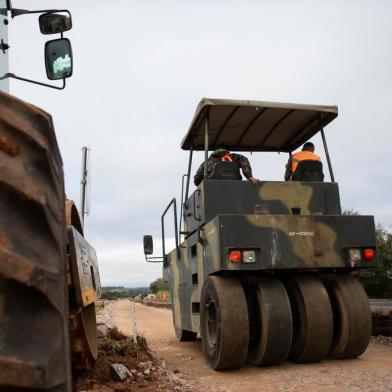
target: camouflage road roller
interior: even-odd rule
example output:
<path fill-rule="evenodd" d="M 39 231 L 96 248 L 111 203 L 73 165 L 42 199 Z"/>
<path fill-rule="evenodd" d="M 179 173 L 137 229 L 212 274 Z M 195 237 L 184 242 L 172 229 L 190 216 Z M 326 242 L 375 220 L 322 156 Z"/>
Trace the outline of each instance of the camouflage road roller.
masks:
<path fill-rule="evenodd" d="M 189 341 L 201 336 L 203 352 L 208 365 L 214 369 L 238 368 L 246 362 L 255 365 L 276 365 L 288 359 L 297 362 L 314 362 L 327 358 L 352 358 L 361 355 L 367 348 L 371 334 L 371 314 L 367 296 L 362 286 L 351 272 L 357 269 L 375 267 L 377 263 L 374 217 L 342 215 L 338 185 L 335 181 L 323 128 L 338 116 L 338 107 L 235 100 L 203 99 L 198 106 L 190 127 L 180 147 L 189 151 L 188 171 L 183 177 L 179 225 L 176 198 L 171 201 L 161 216 L 163 257 L 154 257 L 152 236 L 144 236 L 144 248 L 147 261 L 163 261 L 163 277 L 168 281 L 172 298 L 173 322 L 177 337 L 182 341 Z M 237 162 L 217 162 L 211 171 L 207 172 L 208 151 L 225 148 L 231 151 L 291 153 L 319 132 L 322 137 L 331 181 L 324 181 L 321 162 L 304 161 L 297 165 L 296 181 L 259 181 L 255 184 L 242 180 Z M 205 152 L 204 179 L 193 193 L 189 193 L 193 151 Z M 167 253 L 165 245 L 165 217 L 171 209 L 174 217 L 175 248 Z"/>

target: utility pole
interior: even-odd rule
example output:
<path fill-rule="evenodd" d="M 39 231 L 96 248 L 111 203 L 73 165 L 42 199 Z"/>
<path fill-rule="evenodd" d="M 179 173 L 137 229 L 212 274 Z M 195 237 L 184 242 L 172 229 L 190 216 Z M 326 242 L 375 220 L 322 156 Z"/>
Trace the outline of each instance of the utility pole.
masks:
<path fill-rule="evenodd" d="M 86 191 L 88 174 L 87 161 L 87 157 L 89 149 L 83 145 L 82 150 L 82 169 L 81 173 L 80 190 L 80 212 L 82 224 L 82 225 L 84 229 L 84 218 L 86 214 Z"/>

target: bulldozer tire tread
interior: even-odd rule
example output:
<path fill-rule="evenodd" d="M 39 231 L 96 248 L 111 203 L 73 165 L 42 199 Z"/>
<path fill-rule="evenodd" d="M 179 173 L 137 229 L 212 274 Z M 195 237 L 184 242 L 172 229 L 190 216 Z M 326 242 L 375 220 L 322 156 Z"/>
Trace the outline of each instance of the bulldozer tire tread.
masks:
<path fill-rule="evenodd" d="M 65 238 L 64 185 L 62 162 L 56 139 L 51 117 L 41 110 L 35 107 L 4 93 L 0 93 L 0 292 L 0 390 L 14 391 L 21 390 L 58 391 L 71 391 L 71 379 L 68 330 L 68 309 L 65 267 Z"/>
<path fill-rule="evenodd" d="M 244 291 L 239 279 L 232 277 L 209 276 L 204 283 L 201 296 L 200 312 L 200 316 L 202 343 L 203 352 L 208 365 L 215 370 L 232 369 L 241 367 L 246 361 L 247 357 L 249 340 L 249 324 L 247 304 Z"/>

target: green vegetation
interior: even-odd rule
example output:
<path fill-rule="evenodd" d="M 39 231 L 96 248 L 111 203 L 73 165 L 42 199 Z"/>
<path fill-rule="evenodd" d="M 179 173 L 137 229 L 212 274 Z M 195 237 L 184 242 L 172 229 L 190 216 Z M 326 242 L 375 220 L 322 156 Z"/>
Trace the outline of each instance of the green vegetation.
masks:
<path fill-rule="evenodd" d="M 150 284 L 150 289 L 152 293 L 156 294 L 158 291 L 162 290 L 169 291 L 168 282 L 162 278 L 158 278 Z"/>
<path fill-rule="evenodd" d="M 104 310 L 104 306 L 102 302 L 95 302 L 95 308 L 96 314 L 98 314 L 102 312 Z"/>
<path fill-rule="evenodd" d="M 112 300 L 133 297 L 139 294 L 146 295 L 150 292 L 148 287 L 126 288 L 119 286 L 111 286 L 107 287 L 102 287 L 101 299 Z"/>
<path fill-rule="evenodd" d="M 377 252 L 379 260 L 379 267 L 367 270 L 362 270 L 355 273 L 364 286 L 367 293 L 370 298 L 392 298 L 392 233 L 379 225 L 376 229 Z"/>

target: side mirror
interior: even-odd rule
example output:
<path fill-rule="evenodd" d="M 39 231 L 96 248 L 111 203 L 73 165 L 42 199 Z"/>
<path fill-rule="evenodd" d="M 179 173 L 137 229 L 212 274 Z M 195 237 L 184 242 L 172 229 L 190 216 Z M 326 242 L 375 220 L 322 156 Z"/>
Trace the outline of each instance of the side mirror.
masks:
<path fill-rule="evenodd" d="M 153 254 L 153 239 L 151 235 L 146 235 L 143 237 L 144 251 L 145 255 L 149 255 Z"/>
<path fill-rule="evenodd" d="M 41 33 L 46 35 L 49 34 L 53 34 L 62 33 L 71 29 L 72 27 L 72 20 L 71 15 L 69 11 L 64 11 L 64 14 L 56 13 L 51 13 L 51 12 L 43 14 L 39 16 L 39 25 Z"/>
<path fill-rule="evenodd" d="M 70 40 L 66 38 L 54 39 L 56 40 L 47 41 L 45 45 L 45 59 L 46 71 L 48 79 L 53 80 L 64 79 L 69 77 L 72 75 L 73 65 L 72 50 Z"/>

